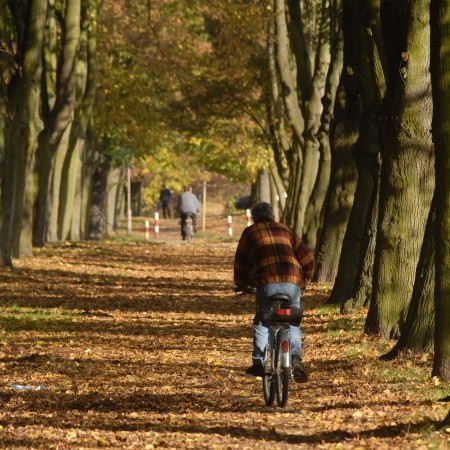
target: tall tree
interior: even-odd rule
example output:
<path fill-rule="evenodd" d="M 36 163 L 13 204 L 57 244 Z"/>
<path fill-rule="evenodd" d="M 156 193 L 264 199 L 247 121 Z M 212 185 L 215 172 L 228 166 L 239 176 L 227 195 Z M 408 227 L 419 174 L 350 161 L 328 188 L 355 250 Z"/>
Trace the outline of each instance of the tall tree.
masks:
<path fill-rule="evenodd" d="M 330 180 L 331 163 L 330 129 L 333 116 L 336 94 L 338 89 L 343 63 L 343 18 L 342 16 L 343 4 L 342 0 L 331 0 L 330 5 L 329 19 L 330 27 L 330 65 L 327 73 L 324 96 L 321 101 L 323 108 L 319 128 L 317 134 L 318 145 L 320 157 L 318 172 L 305 214 L 305 218 L 302 232 L 303 238 L 310 248 L 315 249 L 317 240 L 323 221 L 323 208 Z"/>
<path fill-rule="evenodd" d="M 82 21 L 80 43 L 80 48 L 77 61 L 77 86 L 74 119 L 62 173 L 61 184 L 60 202 L 58 216 L 58 237 L 63 240 L 67 239 L 78 240 L 86 237 L 87 221 L 90 198 L 90 190 L 93 171 L 92 156 L 92 132 L 89 133 L 95 98 L 97 71 L 97 25 L 101 2 L 97 0 L 84 0 L 82 4 Z"/>
<path fill-rule="evenodd" d="M 432 0 L 430 9 L 431 13 L 431 71 L 433 90 L 433 140 L 436 151 L 435 169 L 436 173 L 436 188 L 435 192 L 436 208 L 436 227 L 435 231 L 436 251 L 435 258 L 436 262 L 435 287 L 435 319 L 436 323 L 435 338 L 435 348 L 433 374 L 438 376 L 446 381 L 450 381 L 450 281 L 448 276 L 450 269 L 450 164 L 450 117 L 448 109 L 450 104 L 450 82 L 448 76 L 450 68 L 450 2 L 446 0 Z"/>
<path fill-rule="evenodd" d="M 33 179 L 34 159 L 37 146 L 37 137 L 42 126 L 39 117 L 40 95 L 40 81 L 42 66 L 42 54 L 47 8 L 47 0 L 9 2 L 14 29 L 14 35 L 11 41 L 15 51 L 16 64 L 19 69 L 10 80 L 8 88 L 8 100 L 7 119 L 5 129 L 5 143 L 1 177 L 1 198 L 2 224 L 0 241 L 1 263 L 11 265 L 14 257 L 32 252 L 32 225 L 34 192 Z"/>
<path fill-rule="evenodd" d="M 343 4 L 344 54 L 344 70 L 342 74 L 335 111 L 335 121 L 331 137 L 332 145 L 334 149 L 331 181 L 329 188 L 326 215 L 319 248 L 316 253 L 318 262 L 314 279 L 318 281 L 335 281 L 334 287 L 330 301 L 340 303 L 346 296 L 354 283 L 360 257 L 360 247 L 365 228 L 374 182 L 374 172 L 373 167 L 378 153 L 378 137 L 376 132 L 375 115 L 379 101 L 379 96 L 375 75 L 379 76 L 374 69 L 379 69 L 380 61 L 378 46 L 374 41 L 378 33 L 379 23 L 373 3 L 367 4 L 351 0 L 345 0 Z"/>
<path fill-rule="evenodd" d="M 425 234 L 420 257 L 415 278 L 415 282 L 410 303 L 405 321 L 400 331 L 400 337 L 395 345 L 389 352 L 382 356 L 382 359 L 389 360 L 397 357 L 400 352 L 404 350 L 411 350 L 416 352 L 423 351 L 429 351 L 433 349 L 434 334 L 435 328 L 434 294 L 435 282 L 435 240 L 436 218 L 435 198 L 434 197 L 425 231 Z"/>
<path fill-rule="evenodd" d="M 429 1 L 405 2 L 398 0 L 382 3 L 381 14 L 381 27 L 386 57 L 386 92 L 380 117 L 380 129 L 382 156 L 379 217 L 374 267 L 372 298 L 365 328 L 366 332 L 379 334 L 388 338 L 398 337 L 401 326 L 405 319 L 414 284 L 415 275 L 434 186 L 434 154 L 431 135 L 432 100 L 428 58 L 424 58 L 424 50 L 428 52 L 430 35 L 429 26 Z"/>
<path fill-rule="evenodd" d="M 283 107 L 289 139 L 287 157 L 289 172 L 288 195 L 283 220 L 292 226 L 298 233 L 302 233 L 307 207 L 314 188 L 319 170 L 319 144 L 317 135 L 320 127 L 323 107 L 322 100 L 325 94 L 325 86 L 330 63 L 330 47 L 331 43 L 330 22 L 330 4 L 327 0 L 321 1 L 312 0 L 301 4 L 294 1 L 274 0 L 274 22 L 277 71 L 279 78 L 280 91 L 283 101 Z"/>
<path fill-rule="evenodd" d="M 58 240 L 58 218 L 60 187 L 64 161 L 67 153 L 75 106 L 77 81 L 77 62 L 81 31 L 80 21 L 81 17 L 81 0 L 64 0 L 62 9 L 58 11 L 55 0 L 49 0 L 50 6 L 44 56 L 45 63 L 43 101 L 43 108 L 44 128 L 39 137 L 39 146 L 37 152 L 39 185 L 36 203 L 36 213 L 34 231 L 34 244 L 39 245 Z"/>

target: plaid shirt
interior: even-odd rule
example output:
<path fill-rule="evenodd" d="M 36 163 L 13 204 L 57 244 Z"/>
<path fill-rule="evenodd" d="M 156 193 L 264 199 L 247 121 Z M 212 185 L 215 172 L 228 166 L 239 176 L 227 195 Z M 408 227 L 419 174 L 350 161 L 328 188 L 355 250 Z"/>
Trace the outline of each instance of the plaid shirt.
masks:
<path fill-rule="evenodd" d="M 312 252 L 301 240 L 298 235 L 287 226 L 272 220 L 268 222 L 260 222 L 246 228 L 242 234 L 236 251 L 234 269 L 234 280 L 237 287 L 242 288 L 249 286 L 256 286 L 274 283 L 293 283 L 303 287 L 307 278 L 311 277 L 314 265 L 314 257 Z"/>

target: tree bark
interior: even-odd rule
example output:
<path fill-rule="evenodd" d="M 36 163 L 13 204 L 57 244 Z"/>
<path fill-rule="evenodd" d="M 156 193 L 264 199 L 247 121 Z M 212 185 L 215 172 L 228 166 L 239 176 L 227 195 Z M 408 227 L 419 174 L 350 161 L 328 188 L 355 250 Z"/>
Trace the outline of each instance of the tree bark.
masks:
<path fill-rule="evenodd" d="M 41 125 L 38 118 L 40 91 L 40 79 L 42 64 L 41 58 L 47 8 L 47 0 L 40 0 L 23 5 L 13 1 L 10 5 L 11 11 L 13 17 L 17 41 L 17 54 L 24 58 L 16 62 L 21 70 L 12 79 L 9 86 L 8 113 L 10 118 L 5 136 L 4 160 L 2 165 L 1 182 L 1 195 L 2 225 L 0 241 L 0 264 L 12 265 L 12 259 L 25 254 L 30 254 L 32 250 L 31 235 L 34 193 L 32 172 L 34 165 L 37 138 Z"/>
<path fill-rule="evenodd" d="M 436 201 L 436 219 L 435 290 L 434 294 L 435 302 L 435 348 L 433 370 L 433 374 L 446 381 L 450 381 L 450 252 L 450 146 L 450 116 L 448 110 L 450 106 L 450 84 L 448 76 L 450 68 L 450 2 L 446 0 L 431 0 L 431 72 L 433 91 L 433 141 L 435 145 L 436 155 L 435 163 L 436 183 L 435 197 Z M 449 420 L 450 412 L 444 422 Z"/>
<path fill-rule="evenodd" d="M 271 203 L 271 191 L 269 171 L 265 170 L 260 170 L 258 174 L 257 181 L 257 202 L 264 202 Z"/>
<path fill-rule="evenodd" d="M 271 28 L 269 28 L 269 64 L 274 105 L 272 117 L 276 119 L 272 129 L 276 134 L 278 144 L 275 159 L 279 168 L 282 168 L 282 158 L 276 157 L 282 150 L 288 166 L 287 199 L 281 220 L 291 226 L 298 234 L 302 234 L 307 209 L 314 187 L 318 188 L 317 194 L 314 198 L 315 204 L 308 213 L 311 218 L 311 235 L 316 234 L 317 226 L 320 220 L 323 201 L 324 183 L 320 182 L 316 184 L 318 173 L 322 174 L 321 181 L 328 180 L 327 168 L 320 172 L 320 162 L 328 163 L 327 157 L 320 159 L 318 136 L 323 108 L 322 101 L 325 94 L 325 87 L 330 65 L 331 14 L 329 0 L 309 1 L 304 5 L 292 0 L 274 0 L 275 21 L 273 45 L 271 45 Z M 284 101 L 277 103 L 278 98 Z M 280 172 L 282 179 L 285 174 Z M 313 10 L 316 14 L 309 14 Z M 327 130 L 325 126 L 321 131 Z"/>
<path fill-rule="evenodd" d="M 351 0 L 345 0 L 344 5 L 345 69 L 343 76 L 344 86 L 349 96 L 359 98 L 361 105 L 358 139 L 353 148 L 353 153 L 358 174 L 353 204 L 347 225 L 341 251 L 336 279 L 329 302 L 341 304 L 350 297 L 354 290 L 357 276 L 360 272 L 362 244 L 366 233 L 367 220 L 376 181 L 374 178 L 377 155 L 379 150 L 378 135 L 376 131 L 375 114 L 379 106 L 380 97 L 374 75 L 377 58 L 377 45 L 373 43 L 377 24 L 379 27 L 378 15 L 374 6 L 361 7 L 358 3 Z"/>
<path fill-rule="evenodd" d="M 387 338 L 396 338 L 405 319 L 414 284 L 414 280 L 434 185 L 433 167 L 434 159 L 431 138 L 431 121 L 432 105 L 428 58 L 424 56 L 424 49 L 429 48 L 429 0 L 407 3 L 397 0 L 382 4 L 381 20 L 387 58 L 387 89 L 380 121 L 380 131 L 382 146 L 382 156 L 379 218 L 375 259 L 372 298 L 364 331 L 370 334 L 379 334 Z"/>
<path fill-rule="evenodd" d="M 106 155 L 99 155 L 99 162 L 92 178 L 92 188 L 89 219 L 89 230 L 88 238 L 94 240 L 100 240 L 104 238 L 106 234 L 106 210 L 107 188 L 107 181 L 111 160 Z"/>
<path fill-rule="evenodd" d="M 372 290 L 372 284 L 373 266 L 376 244 L 376 234 L 378 218 L 379 196 L 379 163 L 377 163 L 376 173 L 372 175 L 375 185 L 372 194 L 372 198 L 370 201 L 368 223 L 366 227 L 363 245 L 360 257 L 358 272 L 353 292 L 350 297 L 341 304 L 341 312 L 346 313 L 353 309 L 364 306 L 368 306 L 370 301 Z"/>
<path fill-rule="evenodd" d="M 96 58 L 97 48 L 96 33 L 98 10 L 98 0 L 90 0 L 83 4 L 83 11 L 82 32 L 80 38 L 80 47 L 77 65 L 77 92 L 73 126 L 71 130 L 71 135 L 64 165 L 61 187 L 61 201 L 58 215 L 59 219 L 59 230 L 58 234 L 61 239 L 73 239 L 78 240 L 85 236 L 84 231 L 86 227 L 82 222 L 83 188 L 82 183 L 89 183 L 86 189 L 89 193 L 91 173 L 85 178 L 82 173 L 88 168 L 83 166 L 86 162 L 86 148 L 89 144 L 87 135 L 95 98 L 96 77 L 97 69 Z"/>
<path fill-rule="evenodd" d="M 434 333 L 435 326 L 434 319 L 434 299 L 435 277 L 435 236 L 436 220 L 435 201 L 433 201 L 430 211 L 420 257 L 416 274 L 412 297 L 405 322 L 402 327 L 400 337 L 395 346 L 387 353 L 381 357 L 381 359 L 390 360 L 396 357 L 402 350 L 411 350 L 416 352 L 423 351 L 431 351 L 433 347 Z"/>
<path fill-rule="evenodd" d="M 56 76 L 56 85 L 46 84 L 44 111 L 44 117 L 45 127 L 39 138 L 38 159 L 39 190 L 36 205 L 36 217 L 34 231 L 34 244 L 41 247 L 44 243 L 58 240 L 58 220 L 60 185 L 63 166 L 69 143 L 70 130 L 73 119 L 76 95 L 76 67 L 81 31 L 80 26 L 81 0 L 67 0 L 64 15 L 64 25 L 61 33 L 62 39 L 61 58 L 58 62 L 58 70 Z M 57 48 L 49 45 L 46 62 L 56 57 Z M 49 29 L 48 42 L 52 42 L 54 38 L 52 34 L 57 32 L 56 27 Z M 46 78 L 50 82 L 53 66 L 47 64 L 46 70 L 50 72 Z"/>
<path fill-rule="evenodd" d="M 116 212 L 117 194 L 118 190 L 122 190 L 123 186 L 121 183 L 121 175 L 122 171 L 120 167 L 116 167 L 112 164 L 109 171 L 107 178 L 107 184 L 106 188 L 107 192 L 107 197 L 105 202 L 106 210 L 105 216 L 106 218 L 106 236 L 111 236 L 115 229 L 114 225 Z"/>
<path fill-rule="evenodd" d="M 313 278 L 314 282 L 334 282 L 337 273 L 339 258 L 346 227 L 353 202 L 353 197 L 356 184 L 357 175 L 352 154 L 352 147 L 357 139 L 359 122 L 359 103 L 357 99 L 348 99 L 345 91 L 341 85 L 338 91 L 335 112 L 335 119 L 334 130 L 331 135 L 331 152 L 332 157 L 331 168 L 331 174 L 324 214 L 323 225 L 316 250 L 316 266 Z"/>
<path fill-rule="evenodd" d="M 342 1 L 332 0 L 332 10 L 337 13 L 331 15 L 330 25 L 331 33 L 331 58 L 325 86 L 325 94 L 322 99 L 323 109 L 319 129 L 317 135 L 320 158 L 318 172 L 314 187 L 306 210 L 303 228 L 303 238 L 305 242 L 311 249 L 315 249 L 323 218 L 323 208 L 330 180 L 331 164 L 330 127 L 333 114 L 335 99 L 338 87 L 343 64 L 343 45 L 342 18 L 340 12 L 342 9 Z"/>

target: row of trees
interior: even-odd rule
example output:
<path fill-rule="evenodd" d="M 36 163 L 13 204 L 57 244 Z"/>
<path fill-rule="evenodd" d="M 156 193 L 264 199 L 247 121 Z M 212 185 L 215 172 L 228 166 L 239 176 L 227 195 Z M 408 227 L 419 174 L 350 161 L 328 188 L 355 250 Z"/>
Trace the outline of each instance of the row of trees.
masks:
<path fill-rule="evenodd" d="M 318 263 L 314 277 L 317 282 L 334 282 L 330 302 L 340 304 L 343 312 L 364 305 L 369 307 L 365 328 L 367 333 L 398 339 L 397 344 L 384 358 L 394 358 L 402 349 L 429 350 L 435 346 L 435 374 L 450 380 L 449 290 L 443 274 L 448 263 L 448 156 L 445 149 L 445 102 L 447 89 L 445 73 L 447 4 L 425 1 L 357 2 L 353 0 L 326 0 L 253 2 L 254 9 L 247 12 L 247 27 L 242 26 L 237 57 L 230 33 L 233 18 L 245 15 L 238 2 L 231 8 L 227 3 L 215 0 L 205 14 L 215 25 L 211 53 L 230 69 L 229 76 L 242 75 L 246 82 L 227 90 L 228 99 L 222 99 L 221 105 L 237 103 L 233 111 L 244 111 L 260 128 L 259 138 L 272 152 L 274 160 L 264 167 L 269 173 L 273 203 L 281 209 L 282 220 L 289 224 L 315 249 Z M 266 26 L 249 26 L 255 18 Z M 243 45 L 249 35 L 250 48 Z M 238 69 L 232 64 L 236 58 L 239 63 Z M 218 115 L 209 107 L 210 116 Z"/>
<path fill-rule="evenodd" d="M 32 252 L 32 246 L 61 239 L 77 239 L 88 235 L 91 186 L 95 157 L 91 143 L 91 123 L 94 100 L 96 64 L 96 36 L 97 18 L 100 6 L 97 0 L 71 0 L 63 1 L 49 0 L 9 2 L 5 0 L 0 3 L 0 18 L 2 87 L 1 118 L 2 131 L 1 166 L 1 244 L 0 262 L 11 265 L 12 259 Z"/>
<path fill-rule="evenodd" d="M 443 276 L 448 263 L 448 156 L 446 148 L 446 78 L 448 5 L 442 1 L 378 1 L 332 0 L 176 1 L 24 0 L 17 2 L 1 1 L 0 17 L 2 88 L 1 263 L 10 265 L 13 258 L 30 253 L 33 246 L 56 240 L 103 236 L 102 223 L 112 224 L 117 215 L 124 170 L 133 156 L 139 163 L 139 174 L 159 184 L 168 173 L 175 184 L 199 176 L 205 168 L 240 179 L 259 176 L 260 192 L 279 207 L 282 220 L 292 226 L 317 253 L 316 282 L 335 282 L 330 301 L 341 305 L 343 311 L 369 305 L 365 331 L 400 340 L 386 359 L 406 348 L 427 350 L 435 344 L 435 373 L 450 380 L 449 287 Z"/>
<path fill-rule="evenodd" d="M 203 177 L 204 169 L 220 171 L 242 180 L 257 168 L 257 150 L 241 140 L 249 121 L 243 125 L 236 121 L 223 120 L 216 122 L 215 136 L 227 135 L 228 143 L 216 137 L 213 143 L 188 133 L 192 117 L 180 100 L 180 85 L 193 87 L 199 69 L 195 70 L 195 58 L 201 59 L 210 46 L 203 28 L 198 25 L 202 12 L 188 7 L 182 11 L 172 2 L 118 2 L 95 0 L 25 0 L 17 2 L 2 0 L 0 4 L 0 109 L 1 212 L 0 263 L 10 265 L 14 258 L 31 254 L 33 246 L 66 239 L 99 238 L 111 233 L 121 209 L 125 169 L 133 160 L 136 185 L 144 178 L 154 182 L 149 201 L 154 201 L 161 184 L 169 177 L 171 189 L 181 190 L 182 185 Z M 199 130 L 201 120 L 194 127 Z"/>
<path fill-rule="evenodd" d="M 369 305 L 365 332 L 391 338 L 400 338 L 395 347 L 385 358 L 395 357 L 401 349 L 429 350 L 435 344 L 435 374 L 450 380 L 449 287 L 444 275 L 448 262 L 448 150 L 445 144 L 446 114 L 444 108 L 448 87 L 445 70 L 448 6 L 445 2 L 356 2 L 351 0 L 298 2 L 274 0 L 274 13 L 268 32 L 268 52 L 272 78 L 271 103 L 274 154 L 277 162 L 284 156 L 290 172 L 286 179 L 282 162 L 278 164 L 278 171 L 289 194 L 283 217 L 317 250 L 316 282 L 335 281 L 330 302 L 341 304 L 343 311 L 363 305 Z"/>

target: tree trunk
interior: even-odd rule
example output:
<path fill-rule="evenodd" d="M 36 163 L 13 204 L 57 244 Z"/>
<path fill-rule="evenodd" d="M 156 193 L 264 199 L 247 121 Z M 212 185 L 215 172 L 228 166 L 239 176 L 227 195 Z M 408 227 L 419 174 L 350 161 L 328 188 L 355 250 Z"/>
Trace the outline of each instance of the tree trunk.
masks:
<path fill-rule="evenodd" d="M 291 226 L 298 234 L 302 234 L 306 212 L 317 178 L 320 160 L 318 135 L 323 107 L 322 102 L 325 92 L 325 86 L 330 64 L 330 45 L 331 31 L 330 18 L 336 11 L 330 12 L 330 0 L 310 1 L 306 6 L 291 0 L 274 0 L 274 28 L 275 38 L 271 40 L 271 28 L 269 28 L 269 64 L 274 105 L 273 112 L 272 129 L 275 133 L 277 144 L 275 153 L 277 165 L 282 168 L 283 159 L 277 156 L 282 150 L 289 169 L 288 177 L 286 206 L 283 211 L 282 220 Z M 315 196 L 318 212 L 312 210 L 310 216 L 321 217 L 321 200 Z M 314 10 L 317 14 L 309 15 L 307 10 Z M 322 174 L 327 179 L 326 168 Z M 286 175 L 280 172 L 280 177 Z M 327 162 L 326 157 L 322 161 Z"/>
<path fill-rule="evenodd" d="M 88 126 L 90 122 L 95 98 L 96 74 L 96 54 L 97 50 L 96 33 L 98 9 L 97 0 L 90 0 L 82 5 L 84 9 L 79 53 L 77 64 L 77 87 L 76 104 L 73 125 L 62 176 L 61 192 L 62 200 L 59 210 L 59 234 L 62 239 L 70 238 L 77 240 L 84 236 L 85 225 L 82 226 L 82 206 L 83 180 L 89 180 L 89 186 L 91 176 L 84 178 L 82 174 L 86 151 Z"/>
<path fill-rule="evenodd" d="M 266 170 L 262 170 L 258 173 L 257 182 L 257 202 L 264 202 L 271 203 L 271 190 L 269 172 Z"/>
<path fill-rule="evenodd" d="M 341 312 L 346 313 L 353 309 L 363 306 L 368 306 L 371 297 L 372 289 L 372 284 L 373 266 L 376 244 L 376 234 L 378 218 L 379 196 L 379 176 L 380 166 L 378 161 L 376 172 L 372 176 L 376 185 L 373 190 L 369 208 L 370 211 L 360 258 L 359 267 L 353 292 L 350 297 L 341 306 Z"/>
<path fill-rule="evenodd" d="M 433 168 L 434 158 L 430 132 L 432 108 L 431 89 L 428 58 L 424 57 L 424 49 L 429 48 L 429 0 L 408 3 L 399 0 L 383 3 L 381 12 L 383 36 L 386 45 L 387 61 L 387 91 L 384 101 L 380 131 L 382 138 L 382 156 L 379 219 L 374 267 L 372 298 L 365 327 L 368 334 L 379 334 L 387 338 L 398 337 L 400 329 L 405 319 L 414 284 L 414 280 L 434 185 Z"/>
<path fill-rule="evenodd" d="M 111 160 L 106 155 L 99 155 L 99 163 L 92 177 L 92 188 L 89 221 L 89 239 L 96 240 L 100 240 L 104 238 L 106 234 L 106 215 L 107 181 Z"/>
<path fill-rule="evenodd" d="M 273 208 L 274 219 L 278 222 L 280 217 L 279 204 L 279 196 L 275 181 L 274 182 L 274 177 L 271 172 L 269 172 L 270 190 L 270 202 Z"/>
<path fill-rule="evenodd" d="M 115 220 L 116 212 L 117 194 L 118 190 L 122 191 L 123 185 L 121 182 L 121 178 L 122 170 L 120 167 L 114 167 L 113 164 L 110 168 L 107 179 L 107 185 L 106 212 L 106 236 L 111 236 L 115 229 Z"/>
<path fill-rule="evenodd" d="M 434 299 L 435 277 L 435 232 L 436 224 L 435 201 L 433 201 L 430 211 L 420 257 L 416 274 L 412 297 L 405 322 L 402 327 L 400 337 L 393 349 L 381 357 L 381 359 L 390 360 L 396 357 L 402 351 L 406 349 L 416 351 L 431 351 L 433 347 L 434 325 Z"/>
<path fill-rule="evenodd" d="M 80 218 L 81 218 L 80 223 L 81 224 L 80 233 L 83 238 L 89 239 L 91 217 L 90 216 L 92 210 L 91 205 L 92 202 L 94 174 L 97 169 L 98 161 L 97 153 L 93 144 L 93 138 L 90 125 L 88 128 L 86 144 L 83 149 L 83 163 L 81 167 L 81 184 L 80 197 L 79 201 L 81 205 Z"/>
<path fill-rule="evenodd" d="M 136 217 L 141 216 L 142 212 L 142 183 L 141 181 L 137 181 L 133 182 L 132 180 L 131 185 L 131 201 L 132 215 Z"/>
<path fill-rule="evenodd" d="M 2 225 L 0 241 L 0 264 L 12 265 L 12 258 L 31 253 L 32 248 L 31 235 L 34 191 L 32 170 L 34 165 L 34 159 L 37 137 L 41 125 L 38 119 L 38 115 L 40 92 L 40 79 L 42 64 L 41 58 L 47 8 L 47 0 L 40 0 L 28 4 L 28 10 L 22 9 L 18 3 L 11 3 L 10 7 L 14 22 L 18 46 L 17 53 L 23 57 L 23 61 L 18 61 L 18 66 L 22 69 L 11 80 L 9 88 L 8 114 L 10 118 L 6 134 L 1 177 L 1 195 Z M 25 36 L 24 29 L 28 30 Z"/>
<path fill-rule="evenodd" d="M 353 202 L 353 197 L 356 185 L 357 175 L 352 154 L 352 147 L 357 140 L 360 115 L 360 105 L 357 98 L 348 98 L 342 85 L 338 90 L 335 111 L 335 120 L 334 129 L 331 134 L 331 174 L 324 214 L 323 225 L 316 250 L 316 266 L 313 278 L 314 282 L 333 282 L 337 274 L 339 258 L 345 231 Z"/>
<path fill-rule="evenodd" d="M 285 207 L 286 200 L 285 195 L 285 187 L 281 178 L 277 170 L 275 163 L 271 163 L 269 167 L 269 171 L 271 179 L 271 194 L 276 196 L 273 200 L 273 205 L 277 202 L 277 207 L 279 211 L 279 216 L 280 218 Z"/>
<path fill-rule="evenodd" d="M 115 211 L 114 216 L 114 220 L 113 224 L 114 230 L 118 230 L 120 226 L 120 219 L 125 218 L 125 214 L 123 205 L 125 198 L 124 186 L 126 175 L 126 168 L 122 167 L 121 169 L 120 178 L 118 184 L 118 188 L 116 194 Z"/>
<path fill-rule="evenodd" d="M 281 210 L 285 210 L 285 199 L 284 195 L 289 178 L 289 167 L 287 155 L 291 153 L 290 146 L 290 141 L 287 133 L 285 119 L 283 109 L 283 101 L 278 83 L 274 28 L 274 24 L 271 19 L 269 22 L 267 44 L 268 60 L 268 64 L 270 80 L 270 94 L 267 95 L 267 120 L 268 126 L 267 135 L 273 151 L 274 161 L 270 170 L 274 173 L 278 172 L 278 177 L 274 177 L 275 181 L 280 180 L 284 188 L 277 181 L 277 186 L 280 198 L 283 202 Z"/>
<path fill-rule="evenodd" d="M 45 127 L 39 138 L 38 159 L 39 189 L 36 204 L 36 217 L 34 231 L 34 239 L 35 245 L 41 246 L 46 242 L 58 241 L 58 220 L 60 185 L 63 166 L 69 144 L 70 128 L 72 123 L 76 97 L 76 65 L 81 32 L 80 26 L 81 0 L 67 0 L 64 15 L 64 25 L 61 35 L 62 46 L 59 64 L 59 69 L 56 75 L 56 85 L 46 84 L 44 115 Z M 58 49 L 48 44 L 46 62 L 57 58 Z M 46 64 L 46 79 L 51 83 L 55 71 L 53 65 Z M 54 27 L 49 29 L 47 41 L 52 43 L 58 30 Z"/>
<path fill-rule="evenodd" d="M 303 239 L 308 246 L 314 250 L 316 246 L 318 235 L 322 225 L 323 215 L 323 208 L 329 184 L 331 167 L 330 126 L 334 108 L 335 99 L 338 87 L 343 64 L 343 49 L 342 18 L 338 12 L 342 9 L 341 1 L 332 1 L 332 7 L 336 14 L 331 16 L 336 20 L 331 20 L 331 60 L 326 82 L 325 90 L 325 94 L 322 100 L 323 108 L 320 127 L 317 135 L 320 155 L 319 168 L 317 178 L 307 207 L 303 229 Z"/>
<path fill-rule="evenodd" d="M 348 96 L 357 96 L 361 102 L 361 113 L 358 140 L 353 149 L 358 175 L 354 199 L 343 242 L 336 279 L 329 302 L 341 304 L 350 297 L 354 290 L 357 274 L 361 271 L 360 267 L 362 247 L 368 221 L 368 215 L 376 179 L 374 178 L 377 155 L 379 150 L 378 135 L 376 131 L 375 114 L 379 106 L 379 94 L 375 80 L 374 69 L 378 60 L 377 55 L 377 45 L 372 44 L 376 33 L 375 26 L 380 23 L 375 19 L 378 15 L 376 11 L 362 7 L 352 0 L 345 0 L 344 6 L 345 65 L 346 69 L 343 75 L 343 82 Z"/>
<path fill-rule="evenodd" d="M 435 165 L 436 175 L 436 188 L 435 192 L 436 208 L 436 224 L 435 235 L 436 241 L 435 268 L 436 272 L 435 283 L 435 348 L 433 374 L 446 381 L 450 381 L 450 244 L 450 146 L 450 116 L 448 110 L 450 106 L 450 84 L 448 76 L 450 68 L 450 2 L 446 0 L 431 0 L 431 71 L 433 90 L 433 137 L 436 153 Z M 450 412 L 444 422 L 449 420 Z"/>

